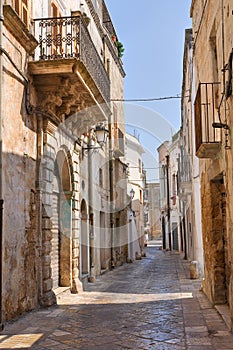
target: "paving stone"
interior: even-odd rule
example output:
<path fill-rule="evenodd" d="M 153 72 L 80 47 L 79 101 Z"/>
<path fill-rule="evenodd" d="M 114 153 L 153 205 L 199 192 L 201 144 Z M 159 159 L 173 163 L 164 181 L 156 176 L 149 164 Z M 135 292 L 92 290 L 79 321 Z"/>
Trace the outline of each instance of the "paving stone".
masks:
<path fill-rule="evenodd" d="M 207 326 L 193 326 L 189 327 L 185 327 L 185 332 L 188 333 L 198 333 L 207 332 L 208 330 Z"/>
<path fill-rule="evenodd" d="M 141 350 L 228 350 L 233 349 L 233 335 L 228 330 L 223 320 L 200 289 L 202 281 L 189 279 L 189 263 L 181 258 L 179 254 L 161 251 L 156 247 L 147 247 L 147 257 L 132 264 L 126 264 L 111 271 L 97 278 L 96 283 L 86 285 L 84 292 L 75 295 L 67 291 L 61 294 L 57 298 L 58 305 L 34 311 L 23 316 L 17 321 L 8 323 L 0 336 L 0 349 L 30 348 L 34 350 L 73 350 L 77 349 L 86 350 Z"/>
<path fill-rule="evenodd" d="M 213 349 L 212 345 L 210 346 L 203 346 L 197 345 L 199 346 L 189 346 L 188 345 L 187 350 L 211 350 L 215 349 L 214 347 Z"/>

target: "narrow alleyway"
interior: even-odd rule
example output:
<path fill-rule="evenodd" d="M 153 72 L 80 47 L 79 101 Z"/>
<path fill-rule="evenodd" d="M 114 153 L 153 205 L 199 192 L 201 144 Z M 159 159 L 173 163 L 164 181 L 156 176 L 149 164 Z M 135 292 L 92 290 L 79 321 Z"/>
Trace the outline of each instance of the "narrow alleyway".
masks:
<path fill-rule="evenodd" d="M 182 260 L 178 254 L 160 251 L 158 246 L 147 247 L 147 257 L 132 264 L 127 264 L 101 276 L 94 285 L 89 283 L 84 294 L 72 295 L 66 292 L 59 295 L 57 306 L 32 312 L 22 317 L 18 321 L 7 324 L 4 330 L 0 335 L 0 349 L 24 349 L 28 348 L 41 350 L 50 349 L 114 350 L 127 349 L 187 350 L 233 349 L 233 336 L 228 330 L 221 317 L 210 304 L 200 290 L 200 281 L 190 281 L 188 270 L 188 263 Z"/>

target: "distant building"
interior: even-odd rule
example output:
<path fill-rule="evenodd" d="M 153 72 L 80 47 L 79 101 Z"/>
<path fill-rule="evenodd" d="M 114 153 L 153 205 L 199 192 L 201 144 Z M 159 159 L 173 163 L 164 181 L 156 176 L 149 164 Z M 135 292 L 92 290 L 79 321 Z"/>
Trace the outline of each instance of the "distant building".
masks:
<path fill-rule="evenodd" d="M 163 244 L 163 248 L 165 249 L 181 251 L 183 250 L 183 239 L 180 228 L 180 209 L 178 197 L 178 172 L 179 144 L 179 138 L 180 134 L 178 131 L 172 138 L 172 142 L 165 141 L 158 149 L 159 156 L 160 176 L 160 199 L 161 221 Z"/>
<path fill-rule="evenodd" d="M 152 240 L 161 236 L 161 232 L 160 203 L 160 183 L 148 182 L 147 181 L 146 186 L 144 193 L 144 209 L 145 227 L 145 231 L 148 235 L 149 237 L 147 238 L 152 239 Z"/>
<path fill-rule="evenodd" d="M 125 153 L 125 162 L 128 166 L 128 194 L 130 199 L 130 192 L 134 194 L 131 200 L 130 209 L 133 213 L 135 220 L 137 235 L 140 248 L 140 251 L 134 251 L 133 255 L 137 254 L 138 256 L 142 256 L 144 253 L 144 203 L 143 201 L 145 185 L 145 173 L 143 169 L 142 154 L 144 153 L 144 149 L 137 138 L 126 132 Z"/>

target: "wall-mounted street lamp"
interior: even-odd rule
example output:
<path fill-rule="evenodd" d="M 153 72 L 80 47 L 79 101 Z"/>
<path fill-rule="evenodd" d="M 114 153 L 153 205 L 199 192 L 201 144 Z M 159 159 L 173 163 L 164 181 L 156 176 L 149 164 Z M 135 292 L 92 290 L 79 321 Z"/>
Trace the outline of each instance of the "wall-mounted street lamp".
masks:
<path fill-rule="evenodd" d="M 213 128 L 224 129 L 225 131 L 225 149 L 231 149 L 231 148 L 228 144 L 229 140 L 228 140 L 230 129 L 230 128 L 226 123 L 218 122 L 213 122 L 212 125 Z"/>
<path fill-rule="evenodd" d="M 105 144 L 106 144 L 109 131 L 105 127 L 103 123 L 96 125 L 97 126 L 93 129 L 92 129 L 90 133 L 88 145 L 82 147 L 83 153 L 86 151 L 91 150 L 102 149 Z M 96 139 L 97 142 L 99 146 L 96 145 L 95 140 Z M 95 136 L 95 138 L 93 138 L 94 134 Z"/>
<path fill-rule="evenodd" d="M 95 133 L 97 140 L 97 141 L 102 148 L 107 141 L 108 133 L 109 133 L 108 129 L 105 128 L 104 124 L 99 124 L 101 125 L 97 125 L 95 129 Z"/>
<path fill-rule="evenodd" d="M 229 126 L 227 124 L 219 122 L 213 122 L 212 124 L 213 128 L 222 128 L 228 130 L 229 130 Z"/>
<path fill-rule="evenodd" d="M 132 188 L 130 191 L 130 196 L 131 200 L 133 200 L 135 193 L 134 189 Z"/>
<path fill-rule="evenodd" d="M 132 210 L 132 201 L 134 197 L 135 193 L 134 189 L 132 187 L 129 194 L 130 198 L 130 210 Z"/>

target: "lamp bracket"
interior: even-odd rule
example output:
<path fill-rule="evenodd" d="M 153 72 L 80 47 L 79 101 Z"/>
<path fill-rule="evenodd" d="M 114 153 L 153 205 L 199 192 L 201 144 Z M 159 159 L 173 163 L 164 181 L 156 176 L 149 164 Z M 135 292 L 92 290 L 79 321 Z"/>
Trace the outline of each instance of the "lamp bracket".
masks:
<path fill-rule="evenodd" d="M 212 124 L 213 128 L 222 128 L 228 130 L 229 130 L 229 126 L 227 124 L 219 122 L 213 122 Z"/>

